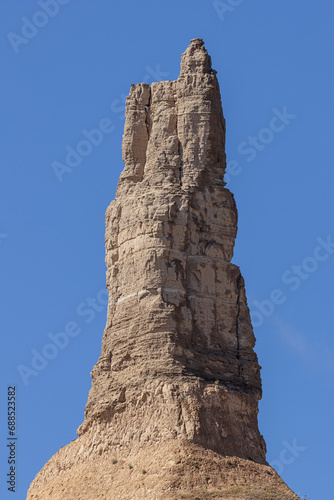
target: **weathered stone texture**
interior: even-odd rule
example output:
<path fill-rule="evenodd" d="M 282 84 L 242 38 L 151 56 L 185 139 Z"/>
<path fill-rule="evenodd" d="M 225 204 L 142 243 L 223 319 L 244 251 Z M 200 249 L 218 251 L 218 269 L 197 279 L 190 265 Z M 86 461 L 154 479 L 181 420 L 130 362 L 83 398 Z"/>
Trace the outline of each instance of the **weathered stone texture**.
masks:
<path fill-rule="evenodd" d="M 110 300 L 101 356 L 92 373 L 93 383 L 86 410 L 86 419 L 78 434 L 85 431 L 95 419 L 111 419 L 122 393 L 122 421 L 127 419 L 128 405 L 139 397 L 138 386 L 143 387 L 150 381 L 166 387 L 170 394 L 169 405 L 175 410 L 170 419 L 170 438 L 185 437 L 220 452 L 265 461 L 265 445 L 256 428 L 257 402 L 262 392 L 257 358 L 253 350 L 254 338 L 241 274 L 238 267 L 230 263 L 237 229 L 237 211 L 232 194 L 224 186 L 225 155 L 224 151 L 225 125 L 221 106 L 218 82 L 202 40 L 194 40 L 182 57 L 181 72 L 178 81 L 133 85 L 127 100 L 123 152 L 125 167 L 120 179 L 116 197 L 106 212 L 106 245 L 107 281 Z M 164 408 L 166 401 L 150 390 L 145 403 L 148 414 L 155 414 L 155 406 Z M 192 433 L 186 432 L 187 419 L 199 421 Z M 158 426 L 155 434 L 158 439 L 167 428 Z M 188 398 L 191 402 L 192 414 L 187 416 Z M 213 399 L 208 411 L 206 397 Z M 130 438 L 123 432 L 122 442 Z M 130 439 L 139 439 L 136 432 Z"/>
<path fill-rule="evenodd" d="M 110 461 L 110 453 L 122 457 L 137 453 L 140 457 L 153 447 L 160 457 L 176 446 L 196 446 L 222 455 L 251 459 L 266 468 L 265 444 L 257 425 L 258 400 L 261 396 L 260 368 L 253 349 L 255 342 L 240 269 L 231 262 L 237 227 L 237 211 L 234 199 L 223 180 L 225 168 L 225 126 L 216 74 L 201 39 L 194 39 L 182 56 L 179 80 L 133 85 L 127 99 L 123 146 L 124 169 L 120 177 L 116 197 L 106 211 L 106 258 L 109 299 L 107 323 L 103 337 L 101 356 L 92 372 L 92 383 L 83 423 L 78 430 L 79 439 L 59 452 L 45 467 L 32 485 L 31 492 L 47 486 L 54 462 L 60 469 L 75 470 L 96 455 Z M 116 488 L 113 495 L 98 498 L 161 498 L 159 492 L 118 496 L 121 490 Z"/>

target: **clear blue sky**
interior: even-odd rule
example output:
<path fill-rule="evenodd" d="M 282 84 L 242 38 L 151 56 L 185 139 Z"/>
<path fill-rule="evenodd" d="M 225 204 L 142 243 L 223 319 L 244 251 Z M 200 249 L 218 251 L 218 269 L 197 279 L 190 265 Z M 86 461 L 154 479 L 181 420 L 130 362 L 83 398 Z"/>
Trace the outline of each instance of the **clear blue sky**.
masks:
<path fill-rule="evenodd" d="M 23 500 L 31 480 L 53 454 L 76 437 L 91 384 L 90 371 L 98 359 L 105 320 L 104 212 L 115 194 L 118 177 L 122 169 L 121 148 L 124 120 L 123 103 L 132 83 L 178 78 L 181 54 L 194 36 L 203 38 L 218 74 L 227 126 L 228 186 L 235 196 L 239 212 L 239 228 L 234 259 L 243 272 L 257 340 L 256 347 L 262 369 L 264 395 L 260 405 L 259 424 L 268 446 L 268 459 L 294 491 L 313 500 L 327 500 L 332 497 L 334 353 L 333 328 L 333 273 L 334 269 L 333 174 L 334 3 L 329 1 L 292 0 L 159 1 L 61 0 L 55 1 L 2 0 L 0 5 L 1 101 L 0 245 L 1 265 L 1 437 L 1 498 Z M 17 494 L 7 492 L 6 404 L 8 384 L 17 387 Z M 68 343 L 59 348 L 52 347 L 54 336 L 66 328 Z M 91 138 L 96 144 L 87 143 L 86 134 L 99 126 L 103 131 Z M 18 365 L 30 368 L 24 377 L 19 374 Z M 51 359 L 35 361 L 44 350 Z"/>

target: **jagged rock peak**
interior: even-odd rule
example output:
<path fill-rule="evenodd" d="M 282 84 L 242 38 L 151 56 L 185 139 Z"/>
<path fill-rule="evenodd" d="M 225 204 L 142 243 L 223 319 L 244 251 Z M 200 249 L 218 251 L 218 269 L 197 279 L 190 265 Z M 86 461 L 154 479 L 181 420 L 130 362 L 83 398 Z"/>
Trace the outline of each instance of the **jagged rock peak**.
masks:
<path fill-rule="evenodd" d="M 195 73 L 212 73 L 211 62 L 211 58 L 208 53 L 204 46 L 204 41 L 200 38 L 195 38 L 191 40 L 191 43 L 181 57 L 181 70 L 180 75 Z"/>
<path fill-rule="evenodd" d="M 225 148 L 225 126 L 218 82 L 215 71 L 211 70 L 211 59 L 206 50 L 202 39 L 195 38 L 182 56 L 180 76 L 176 81 L 153 82 L 150 86 L 144 82 L 131 86 L 130 93 L 126 101 L 125 124 L 122 149 L 125 166 L 120 178 L 117 194 L 121 196 L 131 191 L 137 182 L 169 188 L 178 186 L 187 191 L 195 187 L 201 188 L 205 185 L 224 185 L 223 179 L 226 165 Z"/>

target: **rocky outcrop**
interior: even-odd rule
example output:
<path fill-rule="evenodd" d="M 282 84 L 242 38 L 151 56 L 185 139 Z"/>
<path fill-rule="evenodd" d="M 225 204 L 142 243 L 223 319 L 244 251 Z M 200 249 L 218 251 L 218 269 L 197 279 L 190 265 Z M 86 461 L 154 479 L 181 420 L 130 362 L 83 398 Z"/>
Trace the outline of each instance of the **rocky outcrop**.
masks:
<path fill-rule="evenodd" d="M 185 498 L 204 486 L 228 496 L 230 486 L 245 488 L 246 477 L 259 490 L 268 486 L 279 492 L 278 498 L 296 498 L 265 461 L 265 444 L 257 425 L 258 401 L 261 396 L 260 366 L 253 349 L 255 342 L 240 269 L 231 262 L 237 227 L 237 211 L 233 196 L 223 182 L 225 167 L 225 127 L 216 72 L 211 69 L 211 61 L 201 39 L 194 39 L 182 56 L 179 80 L 133 85 L 126 103 L 126 117 L 123 141 L 123 159 L 125 166 L 120 178 L 115 200 L 109 205 L 106 215 L 106 257 L 109 300 L 107 322 L 103 337 L 101 355 L 92 372 L 92 383 L 83 423 L 78 430 L 79 438 L 58 452 L 42 470 L 32 484 L 28 498 L 138 499 Z"/>

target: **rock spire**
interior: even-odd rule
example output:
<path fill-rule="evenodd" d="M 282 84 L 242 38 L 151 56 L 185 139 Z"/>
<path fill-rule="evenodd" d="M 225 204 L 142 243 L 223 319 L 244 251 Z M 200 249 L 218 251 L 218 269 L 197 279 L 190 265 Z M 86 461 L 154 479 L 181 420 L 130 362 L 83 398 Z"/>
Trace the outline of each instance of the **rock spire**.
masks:
<path fill-rule="evenodd" d="M 237 212 L 233 196 L 224 186 L 225 154 L 225 127 L 217 78 L 211 68 L 211 61 L 201 39 L 194 39 L 182 57 L 181 72 L 177 81 L 132 85 L 126 104 L 126 116 L 123 143 L 123 158 L 125 167 L 121 175 L 115 199 L 108 208 L 106 216 L 106 257 L 109 300 L 107 325 L 103 336 L 101 356 L 92 373 L 93 382 L 86 408 L 85 421 L 79 430 L 79 436 L 95 422 L 111 422 L 116 439 L 123 445 L 143 441 L 145 434 L 149 441 L 164 439 L 187 439 L 222 453 L 265 462 L 265 445 L 257 429 L 257 402 L 261 395 L 261 383 L 257 358 L 253 350 L 254 338 L 241 275 L 238 267 L 230 263 L 237 229 Z M 128 412 L 133 411 L 137 424 L 124 433 L 124 419 L 130 423 Z M 165 414 L 166 396 L 169 410 Z"/>
<path fill-rule="evenodd" d="M 109 301 L 106 327 L 103 335 L 101 355 L 92 372 L 92 382 L 83 423 L 78 430 L 79 438 L 58 452 L 45 466 L 32 484 L 28 498 L 34 500 L 48 498 L 152 499 L 191 498 L 176 495 L 193 493 L 204 486 L 222 489 L 223 483 L 245 484 L 244 472 L 253 477 L 254 484 L 270 484 L 286 493 L 290 491 L 265 461 L 266 446 L 257 426 L 258 401 L 261 397 L 260 369 L 254 349 L 255 341 L 245 294 L 244 282 L 239 267 L 231 263 L 237 228 L 237 210 L 233 196 L 224 183 L 225 159 L 225 126 L 218 82 L 202 39 L 195 38 L 182 56 L 180 74 L 178 80 L 132 85 L 127 99 L 123 143 L 124 169 L 120 177 L 116 195 L 106 212 L 106 258 Z"/>

